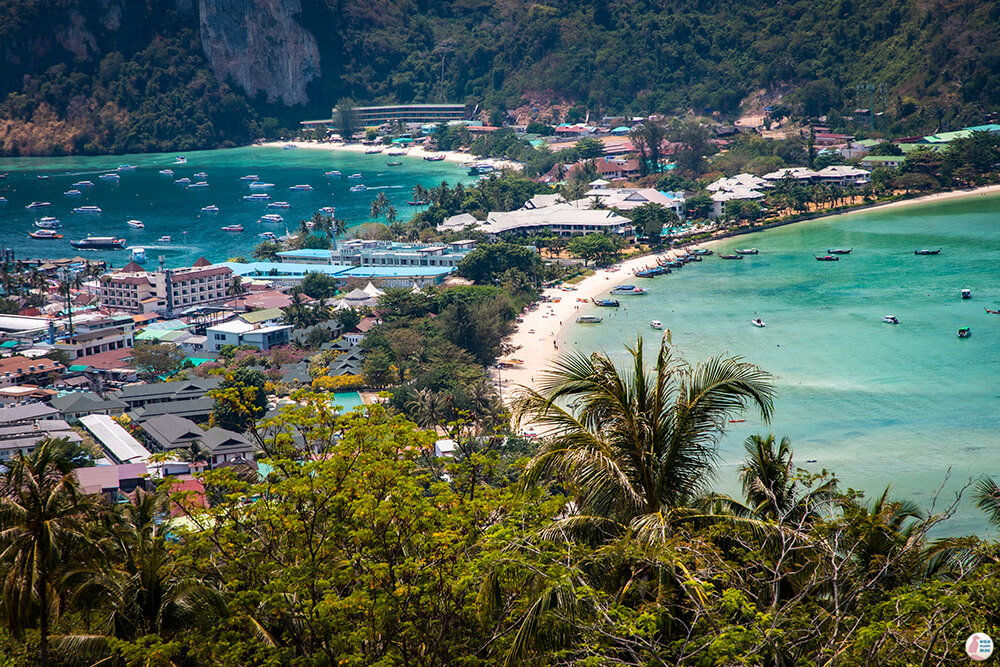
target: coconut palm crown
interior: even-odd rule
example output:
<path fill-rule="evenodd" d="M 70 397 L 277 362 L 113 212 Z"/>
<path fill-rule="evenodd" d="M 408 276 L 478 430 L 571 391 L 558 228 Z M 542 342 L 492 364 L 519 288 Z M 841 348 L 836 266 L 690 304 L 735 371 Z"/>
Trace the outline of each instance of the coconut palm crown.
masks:
<path fill-rule="evenodd" d="M 544 441 L 523 476 L 528 485 L 547 477 L 564 483 L 576 502 L 569 513 L 557 521 L 553 529 L 597 540 L 630 533 L 642 541 L 657 541 L 667 536 L 678 509 L 686 507 L 689 500 L 704 490 L 716 455 L 716 446 L 729 419 L 753 406 L 767 423 L 772 415 L 774 389 L 771 375 L 738 357 L 714 356 L 692 367 L 674 354 L 668 338 L 662 340 L 653 367 L 648 369 L 641 336 L 628 350 L 629 365 L 618 368 L 605 353 L 563 355 L 545 372 L 537 389 L 523 389 L 513 405 L 516 417 L 529 421 L 544 434 Z"/>

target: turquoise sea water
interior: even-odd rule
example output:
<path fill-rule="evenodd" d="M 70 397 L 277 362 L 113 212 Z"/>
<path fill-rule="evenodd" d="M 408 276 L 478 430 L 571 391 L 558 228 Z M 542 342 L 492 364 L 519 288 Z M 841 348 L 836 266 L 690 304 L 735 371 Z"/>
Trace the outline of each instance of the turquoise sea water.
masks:
<path fill-rule="evenodd" d="M 0 158 L 0 194 L 9 200 L 0 206 L 0 244 L 15 251 L 18 257 L 68 257 L 80 254 L 68 242 L 90 235 L 124 237 L 130 246 L 146 247 L 151 264 L 162 254 L 168 266 L 188 265 L 201 255 L 212 261 L 222 261 L 232 256 L 248 254 L 259 241 L 256 234 L 268 230 L 279 236 L 298 227 L 300 220 L 310 218 L 320 207 L 335 206 L 337 217 L 346 219 L 351 226 L 368 221 L 370 203 L 380 192 L 386 194 L 403 221 L 419 210 L 407 204 L 417 183 L 430 187 L 446 182 L 470 181 L 466 171 L 449 162 L 427 162 L 422 159 L 315 149 L 284 150 L 280 148 L 251 147 L 234 149 L 186 153 L 187 164 L 174 166 L 175 155 L 159 154 L 100 157 L 35 158 Z M 37 217 L 55 216 L 63 223 L 63 240 L 35 240 L 28 237 Z M 266 191 L 274 201 L 288 201 L 291 209 L 267 209 L 265 203 L 243 202 L 242 195 Z M 87 251 L 86 256 L 105 259 L 120 267 L 129 258 L 125 251 Z M 250 190 L 239 176 L 256 174 L 276 187 L 268 190 Z M 98 176 L 126 163 L 138 166 L 135 171 L 121 171 L 118 183 L 100 180 Z M 68 197 L 62 194 L 82 179 L 94 182 L 94 188 L 80 188 L 84 196 Z M 173 182 L 183 177 L 209 181 L 209 187 L 188 189 Z M 74 207 L 94 204 L 104 210 L 101 215 L 71 213 Z M 277 213 L 284 218 L 284 223 L 257 223 L 264 213 Z M 241 233 L 221 232 L 220 227 L 241 223 L 246 230 Z M 24 207 L 33 201 L 52 202 L 49 208 L 28 210 Z M 130 219 L 142 220 L 146 229 L 134 230 L 124 223 Z M 349 187 L 363 182 L 370 190 L 359 193 L 349 193 Z M 288 191 L 290 185 L 311 184 L 313 191 Z M 202 206 L 217 204 L 220 213 L 201 213 Z M 325 171 L 341 170 L 341 179 L 327 179 Z M 158 174 L 167 167 L 175 172 L 173 178 Z M 173 237 L 172 243 L 157 243 L 164 234 Z M 386 161 L 403 161 L 400 167 L 387 167 Z M 364 176 L 360 181 L 347 178 L 356 172 Z M 207 179 L 193 176 L 205 171 Z"/>
<path fill-rule="evenodd" d="M 651 319 L 661 319 L 682 355 L 691 362 L 725 351 L 739 355 L 776 375 L 779 392 L 774 421 L 769 427 L 750 414 L 745 423 L 731 425 L 722 443 L 715 489 L 739 494 L 737 471 L 747 434 L 773 432 L 791 437 L 798 466 L 817 472 L 824 468 L 836 473 L 843 488 L 863 489 L 870 498 L 891 483 L 895 494 L 913 498 L 928 507 L 943 484 L 937 508 L 947 505 L 963 485 L 982 474 L 1000 475 L 1000 315 L 985 314 L 984 306 L 1000 309 L 1000 196 L 976 197 L 856 214 L 793 225 L 726 241 L 724 249 L 758 247 L 761 254 L 727 262 L 712 256 L 665 277 L 623 280 L 650 288 L 645 297 L 622 297 L 623 309 L 599 309 L 606 320 L 600 325 L 565 329 L 563 343 L 586 351 L 601 349 L 621 359 L 624 344 L 639 334 L 654 344 L 660 334 L 648 326 Z M 985 533 L 986 521 L 967 498 L 942 530 L 946 534 Z M 838 262 L 817 262 L 812 257 L 834 247 L 855 248 Z M 914 256 L 914 248 L 940 248 L 940 256 Z M 890 313 L 898 317 L 900 325 L 884 324 L 879 318 Z M 971 326 L 972 337 L 958 340 L 957 328 Z M 749 324 L 756 312 L 767 324 L 760 330 Z M 963 287 L 974 291 L 971 301 L 959 298 Z"/>

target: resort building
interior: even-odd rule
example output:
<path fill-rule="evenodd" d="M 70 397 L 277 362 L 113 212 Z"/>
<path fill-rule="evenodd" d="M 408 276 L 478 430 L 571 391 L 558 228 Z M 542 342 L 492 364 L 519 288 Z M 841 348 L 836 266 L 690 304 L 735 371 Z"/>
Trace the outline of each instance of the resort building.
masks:
<path fill-rule="evenodd" d="M 83 333 L 75 331 L 73 336 L 56 341 L 53 347 L 66 353 L 70 359 L 74 360 L 116 350 L 121 350 L 133 347 L 133 333 L 122 328 L 112 327 L 104 329 L 99 329 Z"/>
<path fill-rule="evenodd" d="M 206 330 L 206 349 L 211 352 L 218 352 L 224 345 L 251 345 L 263 351 L 267 351 L 273 347 L 289 343 L 292 326 L 282 324 L 283 314 L 279 309 L 266 310 L 244 313 L 229 321 L 209 326 Z"/>
<path fill-rule="evenodd" d="M 224 263 L 234 274 L 246 279 L 257 280 L 279 286 L 291 287 L 299 284 L 308 273 L 318 273 L 336 278 L 341 288 L 351 280 L 359 278 L 373 280 L 384 286 L 395 286 L 410 287 L 416 283 L 419 287 L 441 284 L 455 268 L 447 266 L 391 266 L 369 267 L 338 264 L 308 264 L 283 262 Z"/>
<path fill-rule="evenodd" d="M 606 188 L 607 182 L 600 179 L 590 183 L 592 189 L 587 192 L 585 196 L 600 202 L 606 208 L 611 208 L 621 211 L 631 210 L 647 204 L 656 204 L 675 212 L 679 218 L 683 218 L 685 197 L 683 192 L 664 192 L 651 188 L 636 189 L 632 188 Z"/>
<path fill-rule="evenodd" d="M 63 365 L 50 359 L 43 357 L 33 359 L 22 356 L 15 356 L 0 359 L 0 387 L 7 387 L 29 382 L 42 385 L 49 384 L 53 374 L 60 375 L 65 369 Z"/>
<path fill-rule="evenodd" d="M 403 124 L 446 123 L 450 121 L 461 121 L 467 119 L 468 113 L 465 104 L 411 104 L 407 105 L 371 106 L 353 108 L 357 126 L 375 127 L 392 122 L 398 122 Z M 307 128 L 317 127 L 336 126 L 339 115 L 338 108 L 333 108 L 330 120 L 305 121 L 300 124 Z"/>
<path fill-rule="evenodd" d="M 58 419 L 40 419 L 36 420 L 20 420 L 16 422 L 0 426 L 0 461 L 7 461 L 19 453 L 28 455 L 37 447 L 40 442 L 50 439 L 56 439 L 65 438 L 72 443 L 81 443 L 83 438 L 65 421 Z M 8 411 L 16 408 L 7 408 Z"/>
<path fill-rule="evenodd" d="M 213 265 L 201 257 L 192 267 L 148 272 L 132 261 L 121 270 L 102 277 L 100 283 L 101 304 L 106 308 L 141 314 L 160 312 L 171 316 L 174 311 L 221 303 L 229 299 L 232 270 L 222 265 Z"/>
<path fill-rule="evenodd" d="M 535 209 L 522 209 L 510 212 L 497 212 L 489 213 L 485 222 L 480 225 L 481 230 L 494 238 L 504 233 L 527 234 L 546 228 L 556 235 L 563 236 L 587 235 L 596 233 L 613 234 L 628 238 L 634 235 L 632 223 L 629 219 L 609 210 L 591 210 L 572 203 L 562 203 Z"/>
<path fill-rule="evenodd" d="M 905 161 L 905 156 L 901 155 L 897 156 L 893 155 L 867 155 L 860 160 L 862 166 L 870 169 L 879 168 L 887 168 L 896 169 L 900 168 Z"/>
<path fill-rule="evenodd" d="M 307 264 L 333 264 L 358 266 L 455 267 L 475 246 L 475 240 L 466 240 L 445 244 L 429 244 L 407 243 L 359 239 L 352 239 L 342 243 L 332 250 L 297 250 L 278 252 L 278 257 L 283 261 L 297 262 Z"/>

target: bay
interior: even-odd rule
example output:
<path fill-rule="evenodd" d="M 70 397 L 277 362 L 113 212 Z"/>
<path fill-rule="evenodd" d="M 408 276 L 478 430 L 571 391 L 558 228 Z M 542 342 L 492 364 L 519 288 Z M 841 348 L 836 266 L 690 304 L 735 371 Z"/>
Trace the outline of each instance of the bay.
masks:
<path fill-rule="evenodd" d="M 355 226 L 369 221 L 370 202 L 383 192 L 398 212 L 398 220 L 407 220 L 421 209 L 406 204 L 413 199 L 412 189 L 418 183 L 426 187 L 475 180 L 453 162 L 428 162 L 416 157 L 396 157 L 332 150 L 303 148 L 290 151 L 268 146 L 185 153 L 186 164 L 177 165 L 173 154 L 149 154 L 120 156 L 0 159 L 0 194 L 9 201 L 0 205 L 0 243 L 21 258 L 86 256 L 106 260 L 119 267 L 129 260 L 125 251 L 78 251 L 69 242 L 89 235 L 125 238 L 129 246 L 145 247 L 152 265 L 161 255 L 167 267 L 188 266 L 201 255 L 216 263 L 234 256 L 249 256 L 261 232 L 270 231 L 279 236 L 298 227 L 300 220 L 309 219 L 321 207 L 334 206 L 338 217 Z M 55 216 L 63 225 L 63 240 L 37 240 L 27 237 L 41 216 Z M 291 209 L 267 209 L 265 203 L 243 202 L 243 195 L 266 191 L 274 201 L 288 201 Z M 267 190 L 251 190 L 241 176 L 255 174 L 275 187 Z M 69 197 L 64 195 L 77 181 L 92 180 L 93 188 L 79 188 L 83 196 Z M 121 164 L 135 165 L 137 169 L 118 171 L 119 181 L 100 180 L 100 175 L 114 171 Z M 210 183 L 208 187 L 188 188 L 173 181 L 183 178 Z M 261 214 L 277 213 L 285 219 L 283 223 L 258 223 Z M 90 205 L 102 208 L 100 215 L 72 213 L 73 208 Z M 51 207 L 29 210 L 24 207 L 34 201 L 50 201 Z M 132 218 L 143 221 L 145 229 L 132 229 L 124 223 Z M 241 233 L 219 231 L 221 227 L 239 224 L 246 229 Z M 362 182 L 369 190 L 353 194 L 348 188 Z M 289 191 L 290 185 L 312 185 L 312 191 Z M 202 213 L 202 207 L 212 204 L 219 206 L 219 213 Z M 324 173 L 335 169 L 342 172 L 340 179 L 326 177 Z M 157 242 L 161 236 L 172 236 L 172 243 Z M 385 162 L 399 160 L 404 164 L 390 168 Z M 162 169 L 174 170 L 172 177 L 159 174 Z M 363 175 L 360 180 L 347 178 L 356 173 Z M 203 171 L 208 178 L 195 177 Z"/>
<path fill-rule="evenodd" d="M 863 490 L 870 499 L 891 484 L 891 496 L 910 498 L 941 511 L 970 480 L 986 474 L 1000 477 L 1000 316 L 985 313 L 1000 306 L 1000 197 L 977 195 L 953 200 L 862 212 L 797 224 L 729 240 L 715 251 L 756 246 L 761 254 L 730 262 L 712 256 L 665 277 L 627 280 L 651 289 L 647 297 L 623 297 L 620 310 L 601 309 L 602 326 L 565 328 L 562 343 L 586 352 L 601 349 L 621 361 L 625 344 L 641 334 L 649 347 L 661 334 L 648 326 L 651 319 L 662 319 L 681 355 L 693 362 L 724 351 L 739 355 L 776 375 L 779 394 L 773 423 L 767 426 L 750 413 L 745 423 L 731 424 L 719 447 L 720 460 L 713 488 L 739 495 L 738 467 L 743 457 L 743 441 L 749 434 L 770 432 L 791 437 L 797 465 L 813 472 L 833 470 L 844 488 Z M 987 522 L 966 493 L 953 518 L 938 531 L 948 534 L 986 533 Z M 818 262 L 813 257 L 835 247 L 854 248 L 838 262 Z M 915 256 L 916 248 L 942 248 L 939 256 Z M 973 328 L 970 339 L 958 339 L 955 332 L 964 325 Z M 898 316 L 898 326 L 881 322 L 882 315 Z M 749 323 L 757 315 L 767 323 L 762 330 Z M 972 290 L 972 300 L 960 299 L 964 287 Z"/>

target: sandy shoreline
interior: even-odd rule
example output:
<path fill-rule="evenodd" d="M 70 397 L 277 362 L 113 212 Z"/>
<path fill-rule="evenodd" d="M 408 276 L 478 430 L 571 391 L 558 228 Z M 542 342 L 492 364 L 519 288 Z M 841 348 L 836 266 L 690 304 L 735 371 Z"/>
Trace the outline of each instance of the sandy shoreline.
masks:
<path fill-rule="evenodd" d="M 464 163 L 471 162 L 491 164 L 496 168 L 521 169 L 520 163 L 496 158 L 477 158 L 468 153 L 464 153 L 449 151 L 427 151 L 417 145 L 409 148 L 401 148 L 405 153 L 397 157 L 421 158 L 442 155 L 445 162 Z M 282 142 L 277 141 L 273 142 L 267 142 L 258 145 L 273 148 L 282 148 L 289 144 L 306 149 L 318 149 L 343 152 L 364 153 L 372 147 L 361 144 L 330 143 L 313 141 L 300 141 Z M 385 146 L 380 155 L 391 158 L 398 156 L 388 156 L 385 151 L 397 148 Z"/>
<path fill-rule="evenodd" d="M 560 301 L 540 303 L 537 309 L 526 314 L 509 341 L 516 350 L 506 358 L 519 359 L 521 363 L 499 371 L 493 370 L 494 378 L 502 381 L 502 399 L 508 406 L 519 385 L 533 387 L 536 373 L 548 367 L 555 356 L 563 350 L 558 346 L 563 328 L 574 323 L 579 311 L 590 307 L 576 299 L 589 301 L 607 292 L 617 285 L 634 282 L 633 270 L 655 264 L 656 258 L 669 254 L 661 252 L 632 258 L 610 269 L 601 269 L 571 287 L 571 292 L 559 287 L 543 290 L 543 295 Z M 845 215 L 973 196 L 1000 193 L 1000 185 L 992 185 L 971 190 L 951 191 L 844 212 L 799 221 L 791 224 L 803 224 Z M 721 244 L 733 244 L 737 237 L 730 236 L 691 244 L 695 246 L 717 250 Z M 639 305 L 644 297 L 625 297 L 631 305 Z M 659 331 L 650 330 L 658 336 Z"/>

